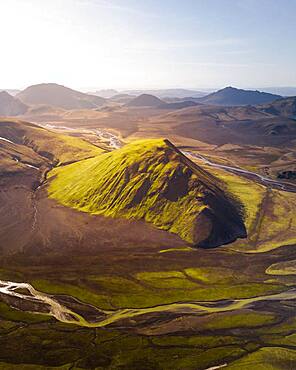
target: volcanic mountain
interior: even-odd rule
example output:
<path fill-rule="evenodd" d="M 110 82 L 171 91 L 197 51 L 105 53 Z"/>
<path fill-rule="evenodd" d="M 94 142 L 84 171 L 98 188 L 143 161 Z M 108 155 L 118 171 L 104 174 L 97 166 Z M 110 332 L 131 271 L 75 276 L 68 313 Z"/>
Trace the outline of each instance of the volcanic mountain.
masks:
<path fill-rule="evenodd" d="M 39 105 L 41 104 L 50 105 L 65 109 L 90 109 L 97 108 L 101 106 L 105 103 L 105 99 L 100 97 L 83 93 L 57 84 L 51 83 L 41 84 L 31 86 L 27 88 L 18 94 L 17 97 L 26 104 L 31 105 Z"/>
<path fill-rule="evenodd" d="M 107 216 L 134 219 L 142 219 L 160 228 L 179 235 L 184 240 L 196 246 L 208 248 L 217 246 L 231 242 L 238 238 L 246 236 L 241 207 L 224 189 L 224 185 L 216 178 L 193 163 L 184 155 L 168 140 L 153 139 L 139 141 L 129 144 L 118 150 L 89 159 L 55 169 L 50 173 L 51 181 L 48 190 L 49 196 L 66 206 L 78 209 L 85 212 Z"/>
<path fill-rule="evenodd" d="M 157 107 L 165 103 L 154 95 L 147 94 L 143 94 L 139 96 L 127 103 L 127 106 L 134 107 Z"/>
<path fill-rule="evenodd" d="M 263 92 L 248 90 L 239 89 L 232 87 L 227 87 L 223 89 L 205 96 L 199 99 L 199 101 L 205 104 L 218 105 L 229 106 L 250 105 L 254 105 L 268 103 L 280 98 L 281 96 Z"/>
<path fill-rule="evenodd" d="M 0 115 L 5 116 L 15 116 L 23 114 L 27 111 L 28 107 L 24 104 L 18 99 L 12 96 L 5 91 L 1 91 L 0 94 Z"/>

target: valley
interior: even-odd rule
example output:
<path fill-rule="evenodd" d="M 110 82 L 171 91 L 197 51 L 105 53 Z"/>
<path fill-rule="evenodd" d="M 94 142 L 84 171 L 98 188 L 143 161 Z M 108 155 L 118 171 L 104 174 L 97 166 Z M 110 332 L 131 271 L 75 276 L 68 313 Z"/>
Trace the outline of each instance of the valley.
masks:
<path fill-rule="evenodd" d="M 0 4 L 0 28 L 2 52 L 0 75 L 0 370 L 296 370 L 296 69 L 295 26 L 296 0 L 186 0 L 182 1 L 86 0 L 2 0 Z"/>
<path fill-rule="evenodd" d="M 254 364 L 285 364 L 284 368 L 293 368 L 296 360 L 295 288 L 296 284 L 293 262 L 296 258 L 295 181 L 277 178 L 276 171 L 294 165 L 294 127 L 289 118 L 275 117 L 256 108 L 199 106 L 180 108 L 130 107 L 120 106 L 111 110 L 99 109 L 30 108 L 28 114 L 1 119 L 0 126 L 0 246 L 1 250 L 0 265 L 0 368 L 11 369 L 201 369 L 222 368 L 237 369 L 254 369 Z M 246 123 L 255 128 L 259 138 L 246 135 Z M 280 122 L 287 131 L 271 134 Z M 188 129 L 194 125 L 200 127 L 196 132 Z"/>

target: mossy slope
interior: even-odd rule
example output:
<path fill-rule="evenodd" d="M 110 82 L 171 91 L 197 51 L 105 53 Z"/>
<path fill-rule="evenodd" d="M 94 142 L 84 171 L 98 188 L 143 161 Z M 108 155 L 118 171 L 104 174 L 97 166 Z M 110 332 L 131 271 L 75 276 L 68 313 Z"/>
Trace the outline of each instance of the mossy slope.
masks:
<path fill-rule="evenodd" d="M 52 179 L 48 191 L 50 197 L 56 199 L 63 204 L 83 211 L 108 216 L 141 219 L 152 223 L 159 228 L 175 233 L 188 242 L 203 247 L 213 247 L 233 241 L 238 237 L 245 237 L 245 229 L 242 219 L 240 205 L 230 198 L 223 189 L 223 184 L 213 176 L 193 163 L 168 141 L 169 140 L 143 140 L 133 143 L 113 152 L 53 170 L 50 175 Z"/>
<path fill-rule="evenodd" d="M 95 156 L 101 154 L 103 150 L 79 138 L 55 133 L 31 123 L 26 122 L 13 119 L 6 119 L 0 119 L 0 135 L 16 144 L 22 145 L 24 149 L 18 154 L 22 155 L 24 150 L 33 149 L 33 151 L 41 156 L 59 164 L 63 164 Z"/>

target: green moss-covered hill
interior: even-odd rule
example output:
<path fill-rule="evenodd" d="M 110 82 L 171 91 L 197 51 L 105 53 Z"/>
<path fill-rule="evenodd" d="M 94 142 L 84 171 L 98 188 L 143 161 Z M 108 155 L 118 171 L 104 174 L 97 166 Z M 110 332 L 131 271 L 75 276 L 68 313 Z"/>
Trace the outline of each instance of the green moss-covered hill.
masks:
<path fill-rule="evenodd" d="M 222 190 L 223 184 L 216 178 L 193 163 L 167 140 L 158 139 L 137 141 L 118 150 L 60 168 L 57 168 L 50 173 L 51 179 L 48 191 L 50 197 L 54 198 L 64 205 L 87 212 L 106 216 L 142 219 L 153 224 L 157 227 L 177 234 L 188 242 L 200 247 L 213 247 L 230 242 L 239 237 L 244 237 L 246 233 L 242 218 L 240 205 Z"/>

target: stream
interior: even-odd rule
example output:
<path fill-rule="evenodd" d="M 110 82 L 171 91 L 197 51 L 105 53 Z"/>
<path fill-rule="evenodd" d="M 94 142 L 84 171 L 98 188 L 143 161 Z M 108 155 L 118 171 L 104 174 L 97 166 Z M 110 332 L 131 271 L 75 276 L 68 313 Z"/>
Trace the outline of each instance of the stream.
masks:
<path fill-rule="evenodd" d="M 216 313 L 234 311 L 253 306 L 256 302 L 277 301 L 286 301 L 296 299 L 296 289 L 292 289 L 279 293 L 248 298 L 231 300 L 207 301 L 199 301 L 176 303 L 167 304 L 144 308 L 128 308 L 111 311 L 103 310 L 93 307 L 97 312 L 97 320 L 89 320 L 65 305 L 59 302 L 59 297 L 43 293 L 37 290 L 30 284 L 26 283 L 22 283 L 0 280 L 0 294 L 4 294 L 16 299 L 18 303 L 23 300 L 27 303 L 32 303 L 32 310 L 24 310 L 29 312 L 46 314 L 52 316 L 61 322 L 87 327 L 104 327 L 117 322 L 123 319 L 127 319 L 147 314 L 164 312 L 185 313 L 194 313 L 198 314 L 207 313 Z M 36 312 L 36 303 L 45 307 L 41 310 Z M 67 297 L 78 302 L 82 305 L 89 306 L 85 303 L 81 302 L 70 296 Z M 20 307 L 20 305 L 11 303 L 10 307 Z M 29 294 L 24 293 L 23 290 L 27 290 Z M 21 289 L 21 292 L 17 291 Z"/>

